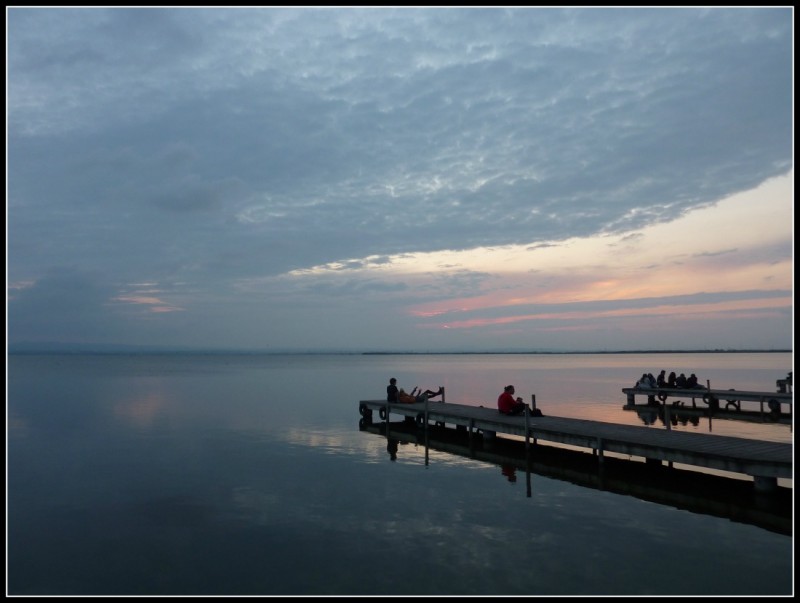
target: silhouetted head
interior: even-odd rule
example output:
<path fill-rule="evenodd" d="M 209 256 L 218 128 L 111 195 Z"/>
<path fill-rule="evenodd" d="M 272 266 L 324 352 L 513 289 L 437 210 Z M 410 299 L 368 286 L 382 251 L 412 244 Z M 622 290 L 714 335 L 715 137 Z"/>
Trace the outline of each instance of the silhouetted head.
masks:
<path fill-rule="evenodd" d="M 391 385 L 395 385 L 396 383 L 396 378 L 390 378 L 390 383 Z"/>

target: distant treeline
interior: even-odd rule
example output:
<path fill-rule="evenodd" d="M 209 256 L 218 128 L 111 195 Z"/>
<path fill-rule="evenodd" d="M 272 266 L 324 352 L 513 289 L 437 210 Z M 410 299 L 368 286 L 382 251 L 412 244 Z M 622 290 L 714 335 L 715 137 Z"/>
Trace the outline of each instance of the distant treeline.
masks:
<path fill-rule="evenodd" d="M 739 350 L 723 349 L 716 349 L 712 350 L 704 349 L 699 350 L 688 349 L 684 350 L 630 350 L 608 351 L 465 351 L 459 352 L 453 351 L 431 352 L 399 352 L 395 351 L 387 352 L 382 351 L 376 352 L 363 352 L 363 355 L 485 355 L 504 355 L 519 354 L 542 355 L 566 355 L 589 354 L 593 355 L 604 354 L 677 354 L 728 353 L 792 353 L 792 350 L 778 350 L 744 349 Z"/>

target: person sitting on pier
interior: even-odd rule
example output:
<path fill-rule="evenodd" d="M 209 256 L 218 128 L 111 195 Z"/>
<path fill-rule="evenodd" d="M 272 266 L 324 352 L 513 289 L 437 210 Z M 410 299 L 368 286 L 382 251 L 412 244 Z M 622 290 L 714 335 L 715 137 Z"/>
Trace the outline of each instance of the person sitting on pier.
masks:
<path fill-rule="evenodd" d="M 670 387 L 669 383 L 665 376 L 665 370 L 661 370 L 658 377 L 656 381 L 656 388 L 665 388 Z M 665 402 L 668 396 L 663 393 L 659 393 L 657 396 L 661 402 Z M 670 379 L 674 380 L 675 376 L 674 372 L 670 374 Z M 650 403 L 649 398 L 647 403 Z"/>
<path fill-rule="evenodd" d="M 655 377 L 650 373 L 643 373 L 642 377 L 637 382 L 635 387 L 638 389 L 652 389 L 656 387 L 657 383 Z M 655 399 L 655 395 L 648 395 L 648 405 L 653 406 L 658 404 Z"/>
<path fill-rule="evenodd" d="M 421 388 L 415 387 L 410 394 L 405 392 L 403 388 L 400 389 L 397 395 L 397 402 L 402 403 L 411 403 L 424 402 L 429 397 L 429 392 L 438 395 L 442 392 L 431 392 L 431 390 L 421 391 Z"/>
<path fill-rule="evenodd" d="M 425 396 L 429 399 L 441 396 L 444 394 L 444 387 L 440 386 L 438 390 L 435 392 L 429 389 L 422 392 L 420 387 L 420 392 L 417 396 Z"/>
<path fill-rule="evenodd" d="M 396 378 L 391 378 L 387 390 L 387 401 L 391 403 L 394 402 L 408 403 L 423 402 L 427 396 L 428 399 L 444 395 L 444 387 L 440 386 L 439 390 L 435 392 L 431 390 L 422 391 L 420 387 L 415 387 L 410 394 L 406 393 L 402 388 L 398 390 L 396 383 Z"/>
<path fill-rule="evenodd" d="M 411 394 L 407 393 L 403 388 L 400 388 L 399 392 L 398 392 L 396 401 L 400 403 L 414 403 L 418 401 L 415 394 L 416 388 L 412 390 Z"/>
<path fill-rule="evenodd" d="M 397 402 L 398 389 L 396 385 L 396 378 L 390 378 L 389 386 L 388 384 L 387 389 L 387 402 Z"/>
<path fill-rule="evenodd" d="M 686 388 L 686 384 L 687 380 L 685 375 L 686 374 L 682 373 L 677 377 L 675 384 L 676 388 Z"/>
<path fill-rule="evenodd" d="M 497 403 L 499 412 L 508 415 L 518 415 L 524 413 L 527 405 L 523 402 L 521 397 L 514 398 L 515 389 L 513 385 L 508 385 L 504 388 L 504 392 L 498 397 Z"/>
<path fill-rule="evenodd" d="M 696 376 L 693 372 L 688 379 L 687 377 L 685 388 L 689 389 L 693 389 L 702 388 L 702 385 L 699 384 Z"/>
<path fill-rule="evenodd" d="M 677 388 L 676 380 L 677 381 L 676 373 L 674 371 L 669 374 L 669 375 L 667 383 L 667 387 L 672 388 Z"/>
<path fill-rule="evenodd" d="M 638 389 L 651 389 L 655 387 L 655 383 L 652 379 L 652 375 L 646 374 L 648 373 L 643 373 L 642 377 L 638 380 L 635 386 Z"/>

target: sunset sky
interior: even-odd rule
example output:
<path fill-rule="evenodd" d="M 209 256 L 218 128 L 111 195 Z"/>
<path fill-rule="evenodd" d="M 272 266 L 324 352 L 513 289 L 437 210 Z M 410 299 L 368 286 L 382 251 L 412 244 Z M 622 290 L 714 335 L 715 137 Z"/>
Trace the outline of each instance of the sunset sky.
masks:
<path fill-rule="evenodd" d="M 584 351 L 699 349 L 793 349 L 793 8 L 570 9 L 340 8 L 185 9 L 7 8 L 7 344 L 137 345 L 185 349 L 235 349 L 285 351 Z"/>

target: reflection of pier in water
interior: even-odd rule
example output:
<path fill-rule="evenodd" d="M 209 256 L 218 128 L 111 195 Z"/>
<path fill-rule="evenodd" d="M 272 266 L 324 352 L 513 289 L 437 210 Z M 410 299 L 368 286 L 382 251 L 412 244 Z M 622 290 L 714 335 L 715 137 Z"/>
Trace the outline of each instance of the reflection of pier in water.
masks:
<path fill-rule="evenodd" d="M 631 496 L 648 501 L 757 526 L 777 533 L 792 535 L 792 488 L 781 487 L 767 494 L 758 492 L 747 481 L 667 466 L 660 463 L 651 463 L 607 456 L 601 462 L 597 455 L 555 446 L 535 444 L 526 450 L 525 442 L 504 438 L 489 438 L 475 433 L 470 438 L 466 430 L 432 425 L 427 430 L 421 429 L 411 420 L 387 423 L 379 423 L 359 422 L 360 430 L 387 437 L 387 450 L 393 461 L 402 452 L 397 442 L 425 445 L 425 464 L 429 463 L 429 449 L 498 465 L 500 477 L 512 479 L 514 469 L 525 473 L 528 498 L 532 492 L 532 474 L 567 481 L 577 485 Z"/>
<path fill-rule="evenodd" d="M 672 426 L 689 425 L 699 426 L 702 420 L 707 423 L 709 433 L 713 431 L 713 420 L 729 420 L 778 425 L 788 425 L 791 429 L 793 422 L 791 415 L 786 414 L 774 415 L 758 412 L 717 410 L 705 408 L 654 403 L 656 404 L 639 404 L 622 406 L 624 411 L 635 411 L 644 425 L 654 425 L 658 423 L 668 429 Z"/>

